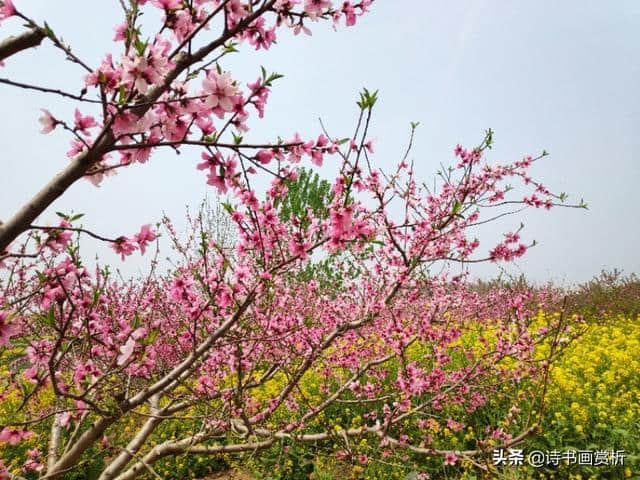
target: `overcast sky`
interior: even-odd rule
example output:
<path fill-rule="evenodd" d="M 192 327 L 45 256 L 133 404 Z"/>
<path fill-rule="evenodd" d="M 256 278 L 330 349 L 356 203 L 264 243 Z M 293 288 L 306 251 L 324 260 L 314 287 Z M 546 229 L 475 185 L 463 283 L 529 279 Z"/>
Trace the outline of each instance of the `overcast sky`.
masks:
<path fill-rule="evenodd" d="M 328 23 L 314 25 L 312 37 L 295 37 L 282 31 L 272 51 L 255 53 L 246 48 L 221 65 L 243 83 L 257 79 L 260 65 L 286 75 L 273 89 L 264 121 L 255 122 L 247 140 L 266 141 L 298 131 L 309 136 L 319 133 L 319 116 L 334 136 L 349 136 L 357 116 L 355 101 L 362 86 L 380 91 L 371 134 L 376 140 L 375 164 L 389 170 L 400 158 L 406 145 L 410 121 L 420 121 L 412 156 L 420 176 L 429 182 L 440 163 L 451 164 L 455 144 L 477 146 L 487 128 L 495 130 L 495 148 L 488 154 L 496 161 L 511 161 L 546 150 L 551 153 L 533 172 L 555 191 L 568 192 L 572 201 L 587 200 L 589 211 L 569 209 L 525 214 L 525 238 L 540 243 L 509 270 L 540 282 L 550 280 L 566 284 L 587 280 L 603 268 L 621 268 L 628 272 L 640 272 L 640 224 L 638 220 L 640 167 L 640 1 L 469 1 L 377 0 L 369 13 L 353 28 L 340 27 L 335 33 Z M 84 181 L 74 186 L 41 217 L 40 224 L 55 221 L 55 210 L 83 212 L 85 226 L 103 234 L 133 234 L 141 224 L 158 221 L 164 211 L 180 225 L 186 205 L 196 205 L 207 195 L 216 198 L 195 166 L 200 152 L 186 150 L 182 155 L 158 154 L 149 164 L 126 169 L 97 188 Z M 66 163 L 69 137 L 60 131 L 47 136 L 39 135 L 39 109 L 46 106 L 55 116 L 70 118 L 75 104 L 42 94 L 29 93 L 0 85 L 0 220 L 8 217 Z M 107 51 L 119 51 L 112 41 L 114 24 L 120 23 L 118 1 L 14 0 L 17 7 L 35 18 L 46 21 L 90 64 L 96 67 Z M 60 53 L 44 43 L 39 49 L 10 58 L 0 70 L 0 76 L 79 92 L 82 87 L 82 71 L 62 59 Z M 482 233 L 481 240 L 496 240 L 499 232 L 517 228 L 520 220 L 509 220 Z M 107 249 L 89 244 L 86 249 L 119 266 L 121 262 Z M 0 38 L 20 31 L 19 23 L 11 19 L 0 26 Z M 495 266 L 478 269 L 479 276 L 496 274 Z M 139 257 L 128 268 L 146 268 Z"/>

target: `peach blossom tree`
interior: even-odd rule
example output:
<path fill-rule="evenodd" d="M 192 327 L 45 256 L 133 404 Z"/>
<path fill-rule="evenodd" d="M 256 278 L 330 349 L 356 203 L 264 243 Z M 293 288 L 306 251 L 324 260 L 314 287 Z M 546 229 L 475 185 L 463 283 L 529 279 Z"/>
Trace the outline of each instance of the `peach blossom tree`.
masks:
<path fill-rule="evenodd" d="M 222 64 L 242 41 L 258 50 L 270 48 L 283 27 L 310 34 L 310 24 L 323 20 L 352 26 L 369 9 L 372 0 L 334 2 L 327 0 L 121 0 L 124 22 L 116 27 L 117 53 L 108 53 L 96 69 L 77 57 L 50 25 L 39 25 L 10 0 L 2 1 L 0 11 L 1 22 L 23 21 L 28 31 L 0 43 L 0 58 L 10 73 L 10 56 L 49 41 L 84 72 L 78 93 L 1 78 L 3 85 L 65 97 L 78 105 L 71 120 L 42 109 L 42 133 L 65 132 L 70 138 L 67 166 L 0 227 L 0 351 L 3 365 L 0 442 L 17 448 L 35 436 L 47 447 L 24 450 L 18 474 L 0 462 L 0 478 L 62 478 L 92 461 L 96 449 L 109 452 L 95 477 L 101 480 L 159 476 L 154 467 L 168 456 L 217 456 L 268 449 L 282 441 L 306 445 L 337 444 L 336 456 L 365 464 L 370 459 L 353 451 L 354 439 L 367 437 L 378 443 L 381 456 L 393 451 L 439 458 L 447 464 L 486 455 L 490 439 L 507 448 L 536 432 L 535 419 L 515 424 L 513 433 L 488 424 L 475 449 L 459 450 L 434 449 L 424 430 L 429 414 L 454 406 L 469 413 L 487 404 L 500 382 L 545 384 L 549 363 L 567 322 L 532 332 L 531 319 L 542 299 L 498 289 L 480 294 L 467 287 L 464 266 L 476 262 L 508 262 L 522 256 L 530 245 L 521 239 L 521 229 L 506 233 L 502 241 L 483 250 L 472 229 L 526 207 L 550 209 L 566 200 L 530 177 L 528 168 L 543 156 L 497 165 L 484 158 L 493 141 L 490 130 L 477 148 L 455 147 L 455 165 L 440 172 L 432 187 L 418 180 L 406 154 L 391 173 L 376 169 L 368 133 L 377 94 L 363 91 L 354 135 L 333 139 L 326 131 L 309 141 L 294 133 L 286 142 L 245 143 L 250 121 L 262 118 L 271 88 L 279 76 L 262 69 L 257 79 L 243 87 Z M 235 242 L 222 242 L 195 216 L 187 239 L 178 237 L 169 219 L 156 226 L 144 225 L 133 235 L 94 233 L 79 225 L 79 216 L 63 215 L 57 226 L 45 226 L 35 222 L 73 183 L 85 179 L 97 185 L 122 168 L 149 161 L 159 149 L 198 149 L 205 181 L 229 199 L 225 204 Z M 160 251 L 159 234 L 169 238 L 178 258 L 170 273 L 158 272 L 154 258 L 147 276 L 125 281 L 105 266 L 90 267 L 82 257 L 78 239 L 86 234 L 108 243 L 125 259 L 135 252 Z M 296 208 L 283 217 L 280 210 L 305 161 L 320 169 L 326 156 L 337 158 L 341 166 L 322 209 Z M 354 404 L 365 412 L 360 425 L 337 429 L 328 424 L 327 413 Z M 148 7 L 163 11 L 162 23 L 151 38 L 140 16 Z M 552 343 L 550 358 L 536 360 L 533 347 L 546 340 Z M 273 179 L 263 195 L 252 184 L 259 175 Z M 162 440 L 157 433 L 171 424 L 180 435 Z M 452 426 L 463 425 L 464 418 L 449 418 Z M 479 348 L 464 344 L 472 334 Z"/>

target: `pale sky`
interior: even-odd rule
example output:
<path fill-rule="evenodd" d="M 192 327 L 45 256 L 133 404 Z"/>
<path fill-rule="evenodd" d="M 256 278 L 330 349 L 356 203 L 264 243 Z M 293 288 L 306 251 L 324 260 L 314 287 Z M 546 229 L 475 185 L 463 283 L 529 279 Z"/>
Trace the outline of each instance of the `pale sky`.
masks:
<path fill-rule="evenodd" d="M 371 134 L 376 142 L 375 165 L 391 170 L 405 149 L 411 120 L 420 122 L 412 155 L 421 178 L 429 182 L 440 163 L 453 163 L 453 147 L 458 143 L 472 147 L 480 142 L 487 127 L 495 131 L 495 147 L 489 153 L 491 160 L 511 161 L 546 150 L 551 153 L 533 172 L 553 190 L 568 192 L 572 201 L 587 200 L 590 210 L 557 210 L 550 213 L 532 212 L 524 216 L 524 237 L 540 243 L 508 271 L 542 282 L 550 279 L 565 284 L 587 280 L 605 267 L 640 273 L 640 223 L 638 219 L 640 161 L 640 1 L 473 1 L 377 0 L 368 14 L 353 28 L 340 27 L 335 33 L 327 22 L 314 26 L 312 37 L 294 37 L 283 30 L 271 51 L 255 53 L 247 47 L 221 64 L 243 83 L 256 80 L 261 65 L 285 75 L 273 88 L 264 121 L 254 120 L 246 141 L 271 141 L 278 135 L 288 138 L 296 131 L 312 137 L 320 133 L 319 116 L 334 136 L 349 136 L 358 112 L 354 103 L 362 86 L 380 91 Z M 55 210 L 85 212 L 84 226 L 106 235 L 134 234 L 141 224 L 157 222 L 164 211 L 181 226 L 185 205 L 196 206 L 207 194 L 216 200 L 202 173 L 195 170 L 200 151 L 186 149 L 182 155 L 157 154 L 149 164 L 125 169 L 98 188 L 84 181 L 75 185 L 40 218 L 41 225 L 55 221 Z M 76 105 L 53 96 L 21 91 L 0 84 L 0 165 L 0 220 L 8 217 L 66 163 L 69 137 L 60 131 L 46 136 L 39 134 L 39 108 L 48 108 L 55 116 L 70 118 Z M 39 20 L 45 20 L 90 64 L 96 67 L 107 51 L 118 52 L 113 40 L 113 26 L 121 21 L 118 1 L 13 0 L 17 7 Z M 83 73 L 45 42 L 39 49 L 11 57 L 0 71 L 1 77 L 80 92 Z M 486 247 L 503 231 L 516 229 L 521 220 L 509 219 L 480 233 Z M 87 243 L 85 254 L 99 254 L 106 261 L 123 265 L 109 249 Z M 10 20 L 0 25 L 0 38 L 20 31 L 18 21 Z M 146 258 L 136 257 L 127 269 L 146 269 Z M 490 276 L 498 269 L 486 265 L 477 274 Z M 330 165 L 323 171 L 326 178 L 334 171 Z"/>

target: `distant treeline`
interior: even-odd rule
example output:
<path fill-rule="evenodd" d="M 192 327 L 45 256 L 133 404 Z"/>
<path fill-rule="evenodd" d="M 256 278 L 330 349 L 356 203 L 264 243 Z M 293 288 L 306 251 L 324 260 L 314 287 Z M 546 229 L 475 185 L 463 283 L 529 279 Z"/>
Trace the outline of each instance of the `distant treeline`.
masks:
<path fill-rule="evenodd" d="M 478 280 L 474 282 L 473 288 L 482 292 L 498 287 L 520 290 L 539 290 L 544 288 L 554 291 L 566 306 L 567 312 L 580 314 L 591 319 L 596 319 L 604 314 L 625 316 L 635 318 L 640 314 L 640 278 L 634 273 L 626 274 L 621 270 L 615 269 L 613 270 L 603 270 L 590 280 L 571 287 L 560 287 L 550 282 L 543 286 L 532 284 L 523 274 L 517 277 L 507 278 L 500 277 L 492 280 Z"/>

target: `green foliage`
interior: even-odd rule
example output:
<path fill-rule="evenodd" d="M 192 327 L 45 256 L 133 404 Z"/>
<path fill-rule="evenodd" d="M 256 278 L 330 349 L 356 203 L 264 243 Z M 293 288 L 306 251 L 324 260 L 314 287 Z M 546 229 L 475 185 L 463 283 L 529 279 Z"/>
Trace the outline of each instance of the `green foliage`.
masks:
<path fill-rule="evenodd" d="M 274 72 L 270 74 L 268 73 L 264 67 L 261 67 L 262 79 L 263 85 L 267 87 L 271 87 L 273 84 L 273 82 L 284 77 L 284 75 Z"/>
<path fill-rule="evenodd" d="M 288 221 L 294 216 L 301 221 L 302 228 L 306 228 L 310 224 L 306 214 L 309 207 L 314 215 L 322 219 L 326 219 L 329 215 L 328 206 L 333 197 L 329 182 L 320 178 L 318 174 L 306 169 L 300 169 L 298 178 L 294 181 L 287 182 L 288 191 L 284 199 L 276 203 L 275 206 L 278 210 L 281 220 Z"/>
<path fill-rule="evenodd" d="M 312 211 L 315 217 L 325 220 L 329 215 L 328 206 L 332 200 L 333 196 L 329 182 L 323 179 L 313 171 L 301 168 L 297 180 L 287 182 L 288 192 L 282 200 L 276 202 L 275 206 L 282 221 L 290 221 L 294 219 L 299 222 L 302 229 L 306 229 L 310 223 L 307 213 L 308 209 Z M 307 264 L 304 270 L 298 274 L 298 281 L 307 282 L 314 279 L 322 289 L 331 287 L 335 291 L 342 284 L 340 276 L 335 273 L 334 265 L 337 259 L 334 255 L 316 262 Z"/>
<path fill-rule="evenodd" d="M 372 93 L 366 88 L 363 88 L 363 92 L 360 93 L 360 99 L 357 103 L 361 110 L 369 110 L 373 108 L 377 100 L 378 89 Z"/>

